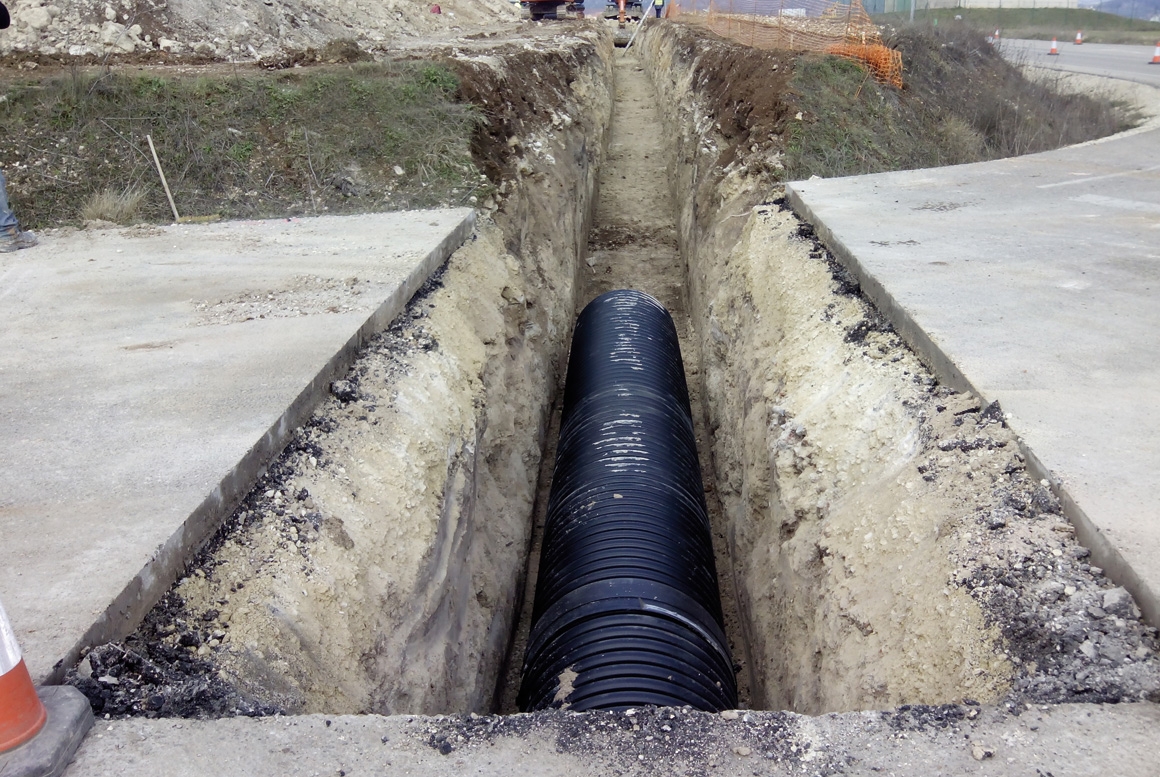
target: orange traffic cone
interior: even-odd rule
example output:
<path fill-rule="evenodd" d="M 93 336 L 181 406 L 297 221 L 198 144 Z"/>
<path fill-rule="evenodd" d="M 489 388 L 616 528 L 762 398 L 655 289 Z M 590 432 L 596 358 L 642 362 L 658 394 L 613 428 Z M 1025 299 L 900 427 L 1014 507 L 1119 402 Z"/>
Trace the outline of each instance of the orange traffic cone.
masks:
<path fill-rule="evenodd" d="M 1149 63 L 1155 65 L 1160 65 L 1160 41 L 1158 41 L 1156 45 L 1152 59 Z"/>
<path fill-rule="evenodd" d="M 38 689 L 34 685 L 3 607 L 0 604 L 0 775 L 19 777 L 58 777 L 68 764 L 80 743 L 93 724 L 94 718 L 88 699 L 78 690 L 70 686 L 46 686 Z"/>
<path fill-rule="evenodd" d="M 1083 42 L 1083 37 L 1082 30 L 1078 30 L 1076 35 L 1075 42 L 1074 40 L 1075 45 L 1081 45 Z"/>
<path fill-rule="evenodd" d="M 1059 55 L 1057 44 L 1057 39 L 1053 38 L 1050 50 L 1047 55 Z"/>
<path fill-rule="evenodd" d="M 12 750 L 35 736 L 43 726 L 47 717 L 46 710 L 35 689 L 3 607 L 0 604 L 0 753 Z"/>

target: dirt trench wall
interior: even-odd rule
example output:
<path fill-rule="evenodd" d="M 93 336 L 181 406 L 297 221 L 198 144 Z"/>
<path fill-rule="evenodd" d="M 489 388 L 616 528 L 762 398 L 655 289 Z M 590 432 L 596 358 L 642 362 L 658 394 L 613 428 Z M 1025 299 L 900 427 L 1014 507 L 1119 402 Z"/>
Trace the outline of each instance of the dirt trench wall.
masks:
<path fill-rule="evenodd" d="M 502 183 L 498 211 L 480 218 L 476 234 L 451 257 L 439 284 L 428 290 L 356 364 L 346 385 L 299 434 L 278 464 L 278 485 L 254 494 L 210 562 L 176 588 L 192 612 L 224 640 L 210 652 L 220 674 L 249 696 L 286 711 L 435 714 L 490 711 L 518 605 L 545 429 L 574 314 L 577 269 L 589 225 L 595 180 L 610 114 L 609 37 L 593 28 L 578 35 L 455 58 L 465 92 L 486 114 L 474 149 L 479 160 Z M 299 514 L 320 520 L 287 526 Z"/>
<path fill-rule="evenodd" d="M 977 506 L 953 485 L 935 491 L 914 468 L 930 454 L 932 381 L 912 354 L 882 326 L 858 297 L 835 293 L 832 273 L 815 244 L 799 235 L 799 221 L 771 199 L 779 162 L 774 145 L 757 143 L 739 152 L 722 133 L 721 94 L 707 92 L 708 72 L 726 67 L 730 54 L 705 40 L 694 41 L 686 28 L 650 24 L 641 42 L 674 138 L 671 173 L 678 202 L 682 252 L 688 264 L 690 302 L 700 326 L 703 367 L 719 492 L 728 518 L 726 530 L 749 644 L 753 706 L 815 713 L 964 698 L 992 700 L 1008 687 L 1012 671 L 996 628 L 988 626 L 978 604 L 953 584 L 949 552 L 961 519 Z M 1011 459 L 1010 434 L 996 424 L 986 432 L 997 440 L 982 467 L 1001 467 Z"/>
<path fill-rule="evenodd" d="M 714 464 L 751 672 L 752 706 L 811 713 L 972 699 L 1016 706 L 1031 702 L 1120 701 L 1160 698 L 1157 630 L 1143 623 L 1129 595 L 1094 567 L 1045 482 L 1031 476 L 1000 408 L 941 385 L 860 292 L 859 286 L 788 207 L 778 184 L 781 153 L 798 119 L 786 100 L 794 56 L 746 49 L 676 23 L 649 23 L 641 43 L 665 116 L 681 250 L 688 267 L 690 308 L 696 320 Z"/>

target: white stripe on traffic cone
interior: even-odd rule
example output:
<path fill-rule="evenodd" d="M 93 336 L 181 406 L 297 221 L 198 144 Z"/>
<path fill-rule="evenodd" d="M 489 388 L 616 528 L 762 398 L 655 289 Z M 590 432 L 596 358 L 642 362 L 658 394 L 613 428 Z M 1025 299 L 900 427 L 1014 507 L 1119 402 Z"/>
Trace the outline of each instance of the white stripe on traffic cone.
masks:
<path fill-rule="evenodd" d="M 47 717 L 46 710 L 37 693 L 23 659 L 15 636 L 2 605 L 0 603 L 0 753 L 13 749 L 35 736 L 43 726 Z"/>

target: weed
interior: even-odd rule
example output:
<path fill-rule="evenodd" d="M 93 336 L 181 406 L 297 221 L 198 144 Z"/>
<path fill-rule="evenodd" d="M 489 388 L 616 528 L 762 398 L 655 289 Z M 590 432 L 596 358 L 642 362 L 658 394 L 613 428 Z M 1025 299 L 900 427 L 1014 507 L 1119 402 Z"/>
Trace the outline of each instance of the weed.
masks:
<path fill-rule="evenodd" d="M 226 154 L 237 163 L 243 164 L 249 161 L 255 149 L 255 145 L 253 141 L 247 140 L 248 141 L 238 142 L 233 144 L 227 149 Z"/>
<path fill-rule="evenodd" d="M 458 87 L 458 79 L 449 71 L 444 68 L 429 65 L 422 68 L 419 75 L 419 81 L 425 86 L 440 95 L 446 97 L 454 94 Z"/>
<path fill-rule="evenodd" d="M 81 218 L 85 221 L 106 221 L 118 224 L 131 224 L 135 218 L 146 193 L 139 185 L 134 185 L 121 191 L 106 188 L 92 194 L 86 200 L 81 210 Z"/>

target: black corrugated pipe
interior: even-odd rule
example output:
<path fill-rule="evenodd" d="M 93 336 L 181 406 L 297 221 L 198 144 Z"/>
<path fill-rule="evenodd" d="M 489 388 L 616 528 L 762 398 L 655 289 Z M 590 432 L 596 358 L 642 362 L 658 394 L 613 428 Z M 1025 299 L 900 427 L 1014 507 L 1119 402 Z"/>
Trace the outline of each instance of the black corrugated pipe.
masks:
<path fill-rule="evenodd" d="M 576 323 L 566 381 L 560 431 L 519 701 L 524 711 L 564 706 L 574 710 L 619 709 L 642 705 L 689 706 L 709 712 L 737 707 L 735 676 L 723 628 L 719 591 L 686 383 L 675 325 L 662 305 L 641 291 L 621 290 L 601 295 L 586 307 Z"/>

